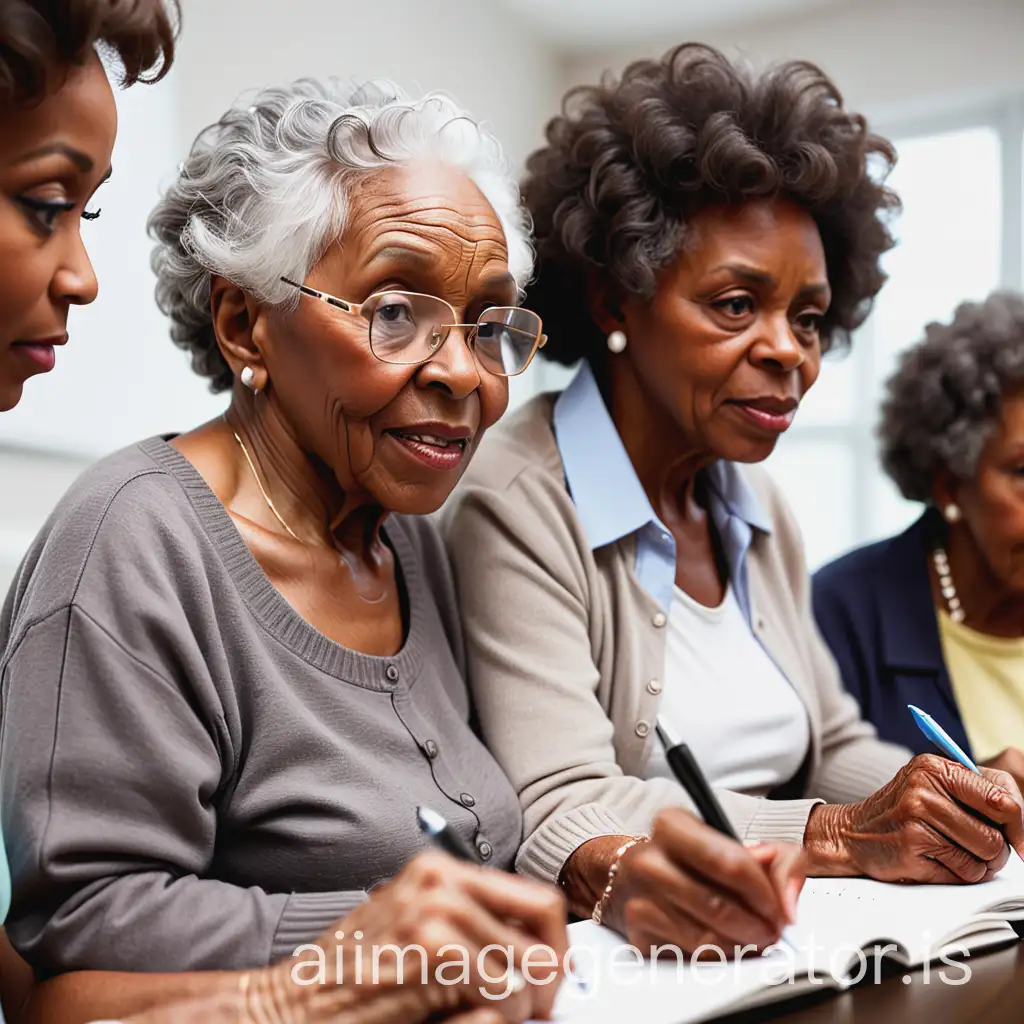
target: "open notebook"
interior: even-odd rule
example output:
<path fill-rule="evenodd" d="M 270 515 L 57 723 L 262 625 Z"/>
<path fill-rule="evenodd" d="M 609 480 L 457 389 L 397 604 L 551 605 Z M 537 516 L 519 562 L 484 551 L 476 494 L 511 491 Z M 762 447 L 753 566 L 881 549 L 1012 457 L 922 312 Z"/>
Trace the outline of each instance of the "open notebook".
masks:
<path fill-rule="evenodd" d="M 1024 921 L 1024 862 L 1012 854 L 1006 866 L 994 880 L 973 886 L 924 886 L 887 884 L 864 879 L 809 879 L 801 896 L 797 924 L 789 934 L 793 950 L 781 949 L 761 957 L 749 954 L 738 962 L 689 964 L 637 962 L 617 934 L 586 921 L 569 927 L 578 984 L 563 984 L 556 1008 L 556 1020 L 598 1024 L 633 1019 L 649 1024 L 688 1024 L 826 988 L 843 989 L 862 980 L 874 980 L 880 956 L 910 968 L 926 965 L 931 984 L 963 984 L 969 977 L 969 960 L 956 956 L 1017 939 L 1010 922 Z"/>

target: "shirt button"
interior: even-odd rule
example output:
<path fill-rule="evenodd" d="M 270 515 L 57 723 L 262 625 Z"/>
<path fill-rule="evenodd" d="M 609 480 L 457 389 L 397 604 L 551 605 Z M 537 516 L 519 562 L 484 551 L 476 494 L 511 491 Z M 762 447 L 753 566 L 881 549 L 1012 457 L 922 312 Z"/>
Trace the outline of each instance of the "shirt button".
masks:
<path fill-rule="evenodd" d="M 477 851 L 482 860 L 486 861 L 490 859 L 493 853 L 492 845 L 484 839 L 477 839 Z"/>
<path fill-rule="evenodd" d="M 393 664 L 388 664 L 385 671 L 386 678 L 392 682 L 396 682 L 399 677 L 399 672 L 397 667 Z"/>
<path fill-rule="evenodd" d="M 429 759 L 435 759 L 439 753 L 439 748 L 437 743 L 434 740 L 430 739 L 424 743 L 424 749 Z"/>
<path fill-rule="evenodd" d="M 648 683 L 646 688 L 649 693 L 653 695 L 661 694 L 662 686 L 660 680 L 656 679 L 651 679 Z"/>
<path fill-rule="evenodd" d="M 663 612 L 659 611 L 652 616 L 652 624 L 657 628 L 661 628 L 665 626 L 667 622 L 667 617 Z"/>
<path fill-rule="evenodd" d="M 635 732 L 638 737 L 642 738 L 646 738 L 650 731 L 650 726 L 648 722 L 641 720 L 635 725 Z"/>
<path fill-rule="evenodd" d="M 470 808 L 475 805 L 475 799 L 470 793 L 462 793 L 460 796 L 460 801 L 465 807 Z"/>

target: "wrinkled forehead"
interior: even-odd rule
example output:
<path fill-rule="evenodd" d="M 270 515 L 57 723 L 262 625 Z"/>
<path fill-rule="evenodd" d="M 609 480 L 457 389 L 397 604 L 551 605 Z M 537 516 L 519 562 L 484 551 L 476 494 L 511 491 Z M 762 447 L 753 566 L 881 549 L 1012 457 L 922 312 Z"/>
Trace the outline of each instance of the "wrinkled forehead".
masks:
<path fill-rule="evenodd" d="M 411 288 L 414 280 L 432 284 L 434 293 L 447 292 L 443 297 L 467 298 L 482 287 L 504 286 L 510 301 L 516 296 L 515 283 L 509 271 L 507 243 L 499 218 L 479 188 L 464 172 L 436 165 L 417 167 L 396 167 L 366 176 L 356 183 L 349 196 L 346 225 L 338 245 L 338 272 L 355 275 L 394 274 Z"/>

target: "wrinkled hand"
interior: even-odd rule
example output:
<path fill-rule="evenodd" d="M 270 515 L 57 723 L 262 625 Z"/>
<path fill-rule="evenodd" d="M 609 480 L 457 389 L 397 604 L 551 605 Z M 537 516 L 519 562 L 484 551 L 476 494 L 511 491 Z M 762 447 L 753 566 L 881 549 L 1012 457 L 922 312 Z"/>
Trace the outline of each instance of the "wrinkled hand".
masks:
<path fill-rule="evenodd" d="M 318 992 L 335 984 L 365 1004 L 373 1003 L 374 1020 L 412 1022 L 458 1010 L 485 1009 L 502 1021 L 517 1022 L 550 1014 L 561 977 L 561 965 L 568 947 L 565 900 L 556 889 L 501 872 L 459 862 L 433 850 L 416 857 L 394 880 L 373 890 L 371 898 L 323 935 L 317 945 L 324 951 L 329 984 L 307 986 L 309 1008 L 317 1006 Z M 294 990 L 296 977 L 309 977 L 313 966 L 284 962 L 278 967 L 290 973 Z M 523 958 L 533 948 L 527 967 Z M 549 966 L 555 957 L 559 967 Z"/>
<path fill-rule="evenodd" d="M 861 803 L 849 805 L 821 805 L 813 809 L 804 837 L 810 875 L 866 875 L 880 880 L 937 883 L 975 883 L 992 877 L 1005 863 L 1009 853 L 1007 841 L 1019 852 L 1024 852 L 1024 802 L 1012 774 L 983 767 L 981 776 L 954 762 L 933 754 L 915 756 L 888 784 Z"/>
<path fill-rule="evenodd" d="M 1024 752 L 1017 748 L 1013 747 L 1004 750 L 999 754 L 985 762 L 981 766 L 1008 773 L 1013 777 L 1019 788 L 1024 789 Z"/>
<path fill-rule="evenodd" d="M 653 945 L 676 945 L 688 955 L 704 945 L 720 947 L 728 957 L 735 954 L 734 946 L 767 947 L 778 940 L 784 927 L 795 919 L 796 903 L 805 878 L 801 848 L 791 844 L 765 844 L 747 849 L 680 808 L 660 812 L 654 823 L 651 841 L 631 848 L 622 858 L 604 919 L 644 953 Z"/>

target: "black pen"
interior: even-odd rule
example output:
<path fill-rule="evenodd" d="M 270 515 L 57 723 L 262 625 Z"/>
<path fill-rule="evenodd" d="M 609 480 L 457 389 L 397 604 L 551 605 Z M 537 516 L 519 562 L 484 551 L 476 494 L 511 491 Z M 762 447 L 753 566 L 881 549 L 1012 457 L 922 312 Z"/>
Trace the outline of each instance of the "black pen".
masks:
<path fill-rule="evenodd" d="M 659 715 L 656 724 L 656 732 L 665 749 L 665 756 L 674 775 L 690 796 L 704 821 L 717 831 L 739 842 L 739 838 L 722 808 L 688 746 L 675 735 L 667 722 Z"/>
<path fill-rule="evenodd" d="M 739 838 L 688 746 L 682 742 L 660 715 L 656 722 L 656 732 L 665 749 L 665 756 L 674 775 L 690 796 L 701 816 L 708 825 L 720 833 L 738 842 Z M 793 941 L 788 936 L 790 929 L 783 929 L 783 941 L 793 950 Z"/>
<path fill-rule="evenodd" d="M 447 821 L 440 813 L 423 806 L 417 806 L 417 818 L 420 829 L 437 847 L 460 861 L 475 863 L 479 863 L 479 859 L 473 849 L 455 832 Z"/>

